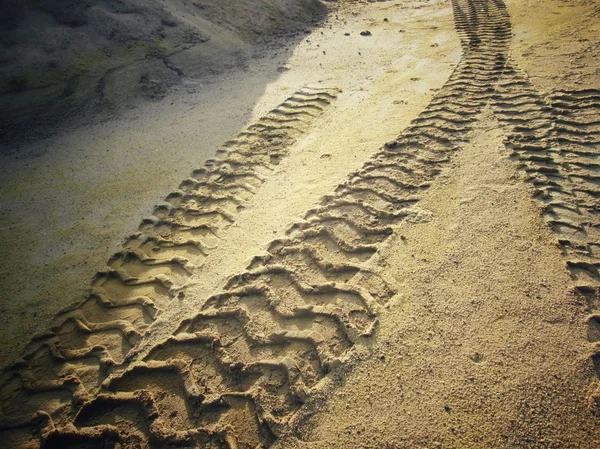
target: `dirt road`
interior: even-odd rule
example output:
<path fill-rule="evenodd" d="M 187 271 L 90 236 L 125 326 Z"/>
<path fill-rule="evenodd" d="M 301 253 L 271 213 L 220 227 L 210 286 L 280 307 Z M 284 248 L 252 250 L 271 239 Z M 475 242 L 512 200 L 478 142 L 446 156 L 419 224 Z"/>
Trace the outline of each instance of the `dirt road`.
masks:
<path fill-rule="evenodd" d="M 595 448 L 600 444 L 600 364 L 596 346 L 600 338 L 598 180 L 600 137 L 600 75 L 593 61 L 600 51 L 599 11 L 594 2 L 525 2 L 493 0 L 454 0 L 450 2 L 395 2 L 340 8 L 371 19 L 372 50 L 377 49 L 377 27 L 388 36 L 413 33 L 415 43 L 372 75 L 364 90 L 349 76 L 296 84 L 277 108 L 259 111 L 247 127 L 180 185 L 109 261 L 107 270 L 96 273 L 86 298 L 54 317 L 49 330 L 33 339 L 17 362 L 7 367 L 2 377 L 0 429 L 7 447 L 225 448 Z M 341 20 L 331 25 L 358 32 L 366 23 Z M 333 51 L 316 29 L 314 38 L 324 55 Z M 291 63 L 289 80 L 303 78 Z"/>

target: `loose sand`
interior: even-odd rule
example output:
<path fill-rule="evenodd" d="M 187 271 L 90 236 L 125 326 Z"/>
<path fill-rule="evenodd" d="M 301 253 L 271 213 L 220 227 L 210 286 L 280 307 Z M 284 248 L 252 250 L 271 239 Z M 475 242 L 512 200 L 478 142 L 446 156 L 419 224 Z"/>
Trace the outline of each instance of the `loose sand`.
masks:
<path fill-rule="evenodd" d="M 112 121 L 84 127 L 26 146 L 18 155 L 3 155 L 1 200 L 4 213 L 2 268 L 2 363 L 24 356 L 4 371 L 0 392 L 0 430 L 9 447 L 161 447 L 256 448 L 596 448 L 600 443 L 600 388 L 597 347 L 600 336 L 597 161 L 600 142 L 599 10 L 594 1 L 432 1 L 328 2 L 329 19 L 290 46 L 266 52 L 243 70 L 193 81 L 159 103 L 142 105 Z M 56 311 L 79 299 L 80 303 L 55 317 Z M 29 334 L 50 331 L 28 343 Z"/>

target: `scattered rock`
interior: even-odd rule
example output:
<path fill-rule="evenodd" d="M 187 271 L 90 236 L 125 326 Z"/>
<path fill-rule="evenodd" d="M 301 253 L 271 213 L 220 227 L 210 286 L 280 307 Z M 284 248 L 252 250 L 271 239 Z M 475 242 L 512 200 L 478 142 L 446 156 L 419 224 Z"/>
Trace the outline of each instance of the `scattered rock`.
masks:
<path fill-rule="evenodd" d="M 362 36 L 372 36 L 372 33 L 368 30 L 364 30 L 366 31 L 361 31 L 360 34 Z"/>

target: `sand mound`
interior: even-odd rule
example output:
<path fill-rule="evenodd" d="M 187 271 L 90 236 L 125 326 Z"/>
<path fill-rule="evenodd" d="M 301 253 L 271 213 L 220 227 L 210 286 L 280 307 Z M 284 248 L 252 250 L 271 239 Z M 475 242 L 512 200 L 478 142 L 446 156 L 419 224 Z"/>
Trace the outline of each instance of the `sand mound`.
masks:
<path fill-rule="evenodd" d="M 272 35 L 296 31 L 321 17 L 326 10 L 319 0 L 168 0 L 162 2 L 146 2 L 142 0 L 8 0 L 0 3 L 0 94 L 6 104 L 11 104 L 10 112 L 6 108 L 0 114 L 0 133 L 16 134 L 25 127 L 49 125 L 71 114 L 104 106 L 117 107 L 139 96 L 161 98 L 170 87 L 181 82 L 183 77 L 197 77 L 242 65 L 251 54 L 254 44 Z"/>

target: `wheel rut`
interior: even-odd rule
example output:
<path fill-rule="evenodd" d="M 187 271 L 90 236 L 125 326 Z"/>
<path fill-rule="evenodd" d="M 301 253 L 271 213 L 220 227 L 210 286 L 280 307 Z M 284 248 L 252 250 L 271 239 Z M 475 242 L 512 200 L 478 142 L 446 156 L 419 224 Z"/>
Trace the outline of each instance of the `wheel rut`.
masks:
<path fill-rule="evenodd" d="M 463 57 L 450 78 L 428 106 L 396 140 L 390 142 L 288 230 L 285 237 L 272 241 L 266 253 L 255 258 L 245 271 L 230 278 L 220 292 L 208 298 L 194 315 L 183 318 L 172 335 L 142 352 L 135 349 L 160 308 L 155 298 L 174 294 L 185 277 L 218 240 L 219 229 L 248 198 L 267 174 L 274 155 L 248 142 L 258 133 L 271 133 L 274 126 L 297 127 L 332 97 L 303 91 L 292 98 L 310 99 L 310 106 L 299 110 L 294 99 L 227 147 L 224 163 L 210 164 L 182 184 L 181 191 L 169 196 L 170 206 L 157 209 L 155 219 L 145 221 L 124 252 L 111 259 L 111 270 L 97 279 L 93 301 L 103 310 L 132 310 L 138 321 L 116 316 L 93 322 L 83 304 L 67 312 L 59 327 L 34 341 L 34 349 L 9 371 L 2 390 L 4 396 L 2 429 L 16 447 L 125 447 L 156 448 L 186 446 L 233 449 L 267 447 L 275 441 L 298 434 L 304 405 L 326 397 L 326 389 L 351 370 L 357 353 L 376 337 L 378 320 L 385 319 L 385 305 L 398 289 L 378 268 L 374 257 L 405 220 L 422 221 L 428 214 L 417 207 L 433 182 L 463 144 L 487 104 L 503 101 L 498 91 L 506 81 L 511 25 L 505 5 L 499 0 L 456 0 L 452 2 L 456 27 L 463 46 Z M 497 113 L 520 126 L 530 109 L 514 112 L 508 107 Z M 158 259 L 152 252 L 156 244 L 169 255 Z M 199 259 L 184 257 L 178 250 L 200 253 Z"/>
<path fill-rule="evenodd" d="M 558 90 L 545 96 L 537 91 L 525 73 L 514 62 L 510 60 L 499 84 L 493 106 L 500 121 L 507 130 L 506 147 L 512 151 L 512 156 L 526 174 L 525 180 L 533 185 L 535 198 L 540 202 L 543 219 L 557 237 L 557 243 L 564 257 L 567 269 L 571 275 L 573 291 L 588 314 L 588 339 L 590 343 L 590 355 L 596 374 L 600 380 L 600 250 L 600 176 L 600 123 L 598 119 L 600 112 L 600 89 Z M 590 407 L 594 413 L 600 414 L 600 386 L 590 397 Z"/>
<path fill-rule="evenodd" d="M 11 441 L 15 429 L 29 429 L 29 422 L 37 422 L 44 413 L 74 416 L 83 403 L 96 395 L 104 379 L 123 362 L 133 347 L 140 342 L 149 327 L 181 292 L 180 288 L 199 268 L 208 254 L 217 251 L 222 234 L 236 219 L 239 212 L 250 205 L 253 196 L 288 152 L 298 137 L 309 130 L 315 121 L 337 97 L 339 89 L 304 87 L 223 146 L 218 152 L 218 157 L 209 161 L 180 184 L 179 189 L 166 197 L 165 204 L 156 207 L 151 218 L 143 220 L 137 233 L 126 239 L 122 250 L 111 257 L 107 264 L 108 269 L 97 273 L 92 281 L 89 296 L 60 312 L 48 332 L 34 337 L 18 361 L 4 370 L 0 390 L 0 428 L 7 429 L 6 436 Z M 19 447 L 24 439 L 17 435 L 14 446 Z"/>

